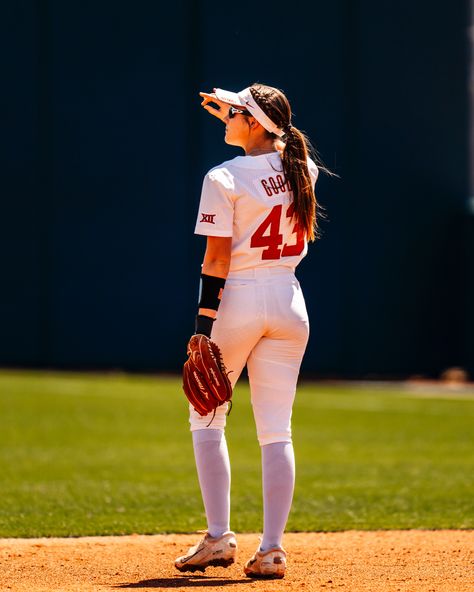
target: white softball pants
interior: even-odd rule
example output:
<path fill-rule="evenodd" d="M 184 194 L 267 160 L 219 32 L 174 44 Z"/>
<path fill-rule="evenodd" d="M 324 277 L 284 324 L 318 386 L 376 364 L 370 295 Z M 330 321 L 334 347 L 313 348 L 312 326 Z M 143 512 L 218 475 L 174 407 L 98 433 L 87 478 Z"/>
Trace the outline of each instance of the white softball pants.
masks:
<path fill-rule="evenodd" d="M 309 335 L 309 323 L 303 295 L 298 281 L 290 268 L 280 267 L 268 267 L 229 273 L 212 333 L 212 339 L 220 346 L 226 368 L 232 371 L 229 377 L 234 387 L 243 369 L 247 365 L 252 404 L 258 439 L 261 446 L 277 442 L 291 442 L 291 415 L 299 372 Z M 191 431 L 206 429 L 225 430 L 227 405 L 218 406 L 214 420 L 209 424 L 213 414 L 202 417 L 190 406 L 190 419 Z"/>

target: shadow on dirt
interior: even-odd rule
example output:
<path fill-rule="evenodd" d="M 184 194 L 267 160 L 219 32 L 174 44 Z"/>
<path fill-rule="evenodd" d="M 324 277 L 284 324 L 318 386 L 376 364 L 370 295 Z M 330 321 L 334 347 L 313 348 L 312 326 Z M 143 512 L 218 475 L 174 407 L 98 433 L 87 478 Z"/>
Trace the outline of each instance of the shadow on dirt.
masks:
<path fill-rule="evenodd" d="M 235 579 L 223 578 L 201 575 L 203 576 L 178 576 L 170 578 L 162 578 L 143 580 L 138 582 L 126 583 L 113 586 L 118 589 L 163 588 L 176 588 L 195 587 L 218 586 L 233 585 L 245 583 L 252 583 L 252 580 L 248 578 L 242 579 Z"/>

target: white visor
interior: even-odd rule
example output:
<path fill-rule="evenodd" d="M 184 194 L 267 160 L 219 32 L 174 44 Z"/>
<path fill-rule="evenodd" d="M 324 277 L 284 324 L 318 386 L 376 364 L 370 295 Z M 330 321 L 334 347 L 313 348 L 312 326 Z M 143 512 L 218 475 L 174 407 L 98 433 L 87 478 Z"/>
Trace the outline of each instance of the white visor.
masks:
<path fill-rule="evenodd" d="M 256 120 L 268 131 L 280 137 L 286 133 L 274 123 L 272 121 L 257 104 L 250 91 L 249 87 L 237 93 L 217 88 L 215 90 L 216 97 L 221 101 L 234 106 L 238 106 L 244 108 L 249 111 Z"/>

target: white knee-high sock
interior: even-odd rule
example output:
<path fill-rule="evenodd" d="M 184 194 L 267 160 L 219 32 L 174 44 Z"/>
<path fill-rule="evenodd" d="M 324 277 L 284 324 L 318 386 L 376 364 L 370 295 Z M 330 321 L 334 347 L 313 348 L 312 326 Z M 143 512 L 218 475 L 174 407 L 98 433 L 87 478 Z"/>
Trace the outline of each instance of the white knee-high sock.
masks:
<path fill-rule="evenodd" d="M 282 539 L 292 502 L 295 482 L 295 463 L 293 446 L 291 442 L 278 442 L 262 446 L 262 475 L 263 487 L 264 521 L 263 537 L 260 548 L 263 551 L 274 546 L 281 546 Z"/>
<path fill-rule="evenodd" d="M 224 431 L 213 429 L 203 429 L 192 432 L 194 452 L 199 481 L 208 524 L 208 531 L 211 537 L 218 537 L 230 529 L 230 465 L 228 451 Z"/>

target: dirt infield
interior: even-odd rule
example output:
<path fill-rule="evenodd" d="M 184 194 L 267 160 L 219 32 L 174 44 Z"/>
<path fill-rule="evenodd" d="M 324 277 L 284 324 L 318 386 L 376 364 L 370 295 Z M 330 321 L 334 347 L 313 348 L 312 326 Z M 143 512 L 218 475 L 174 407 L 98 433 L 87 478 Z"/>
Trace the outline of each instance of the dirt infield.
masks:
<path fill-rule="evenodd" d="M 245 589 L 260 592 L 304 590 L 360 592 L 474 592 L 474 531 L 382 531 L 370 532 L 348 531 L 340 533 L 302 533 L 285 535 L 284 544 L 288 552 L 289 565 L 285 579 L 277 581 L 254 581 L 243 576 L 242 565 L 258 546 L 258 536 L 251 534 L 238 535 L 239 553 L 236 564 L 229 568 L 209 568 L 204 575 L 181 574 L 173 568 L 173 559 L 195 543 L 199 535 L 170 535 L 72 538 L 68 539 L 0 539 L 0 590 L 19 592 L 95 591 L 137 589 L 163 590 L 169 588 L 187 591 L 197 588 L 213 591 L 225 587 L 229 590 Z"/>

